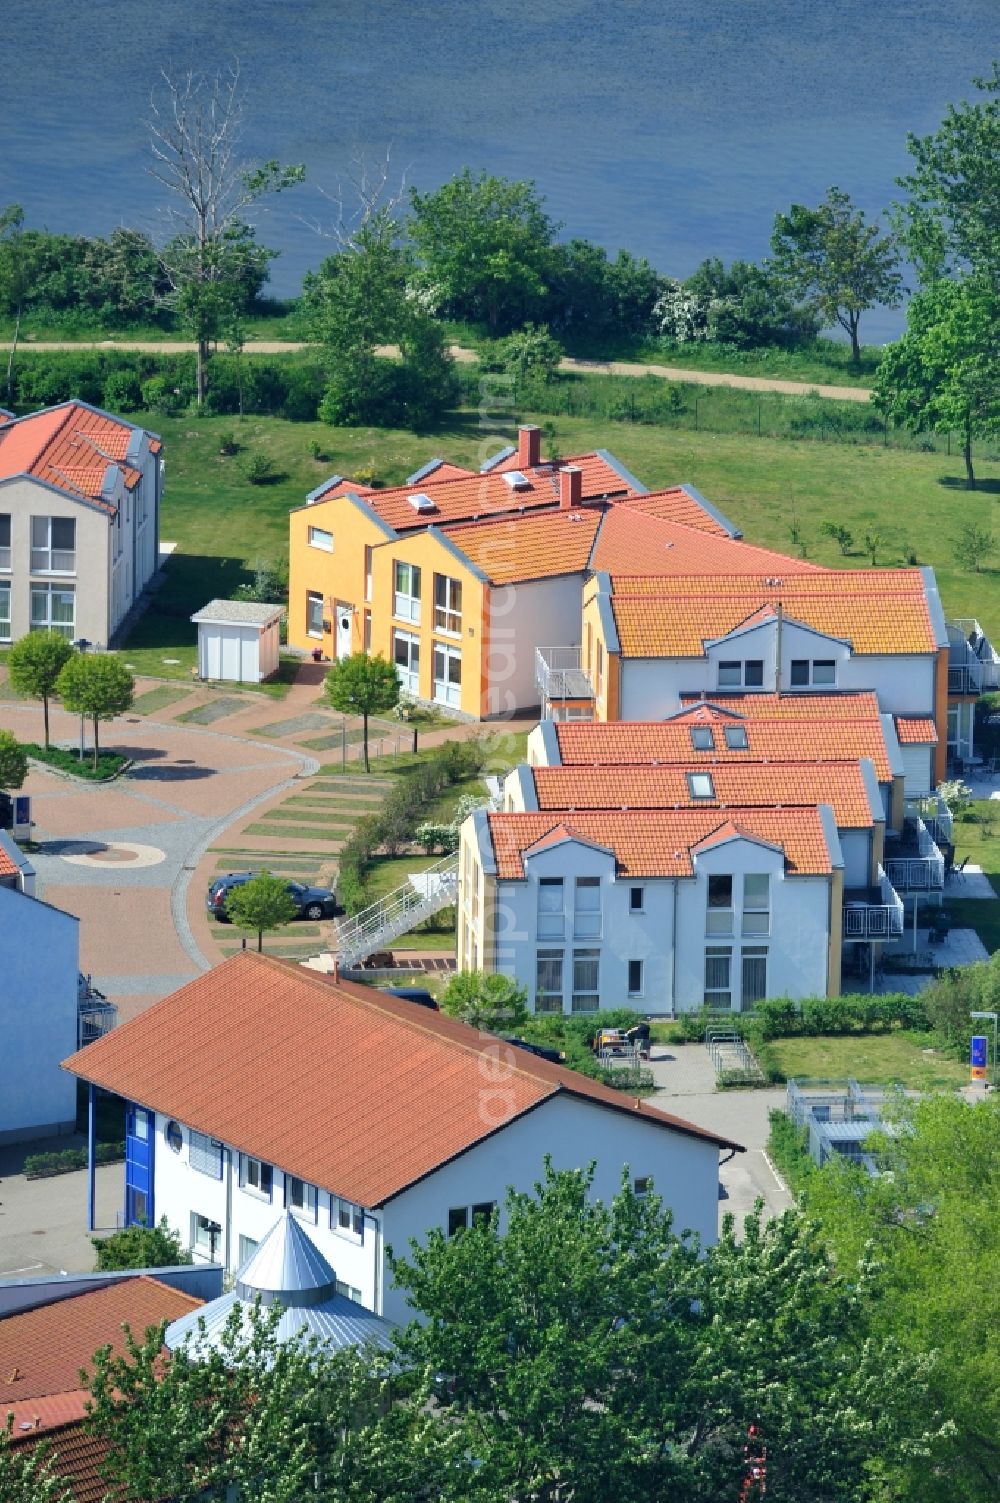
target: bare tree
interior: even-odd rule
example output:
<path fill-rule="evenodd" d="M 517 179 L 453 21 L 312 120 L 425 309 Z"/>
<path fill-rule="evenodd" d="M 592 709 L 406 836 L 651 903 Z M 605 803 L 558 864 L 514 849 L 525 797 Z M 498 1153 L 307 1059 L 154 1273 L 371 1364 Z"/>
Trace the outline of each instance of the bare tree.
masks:
<path fill-rule="evenodd" d="M 397 183 L 390 186 L 391 166 L 391 145 L 387 145 L 383 154 L 373 164 L 364 152 L 355 152 L 345 178 L 339 178 L 333 190 L 319 189 L 320 194 L 335 208 L 336 216 L 331 225 L 313 221 L 311 226 L 317 233 L 335 240 L 340 251 L 358 251 L 364 243 L 366 230 L 380 220 L 396 223 L 400 208 L 406 197 L 406 174 L 402 172 Z"/>
<path fill-rule="evenodd" d="M 246 305 L 248 287 L 260 288 L 270 254 L 258 245 L 243 215 L 255 201 L 303 181 L 304 166 L 283 166 L 274 158 L 258 164 L 241 157 L 246 92 L 241 83 L 238 65 L 210 76 L 188 72 L 177 80 L 163 72 L 164 98 L 151 97 L 148 126 L 153 162 L 147 171 L 174 196 L 166 211 L 174 232 L 162 255 L 177 309 L 193 330 L 197 345 L 197 402 L 204 402 L 209 341 Z"/>

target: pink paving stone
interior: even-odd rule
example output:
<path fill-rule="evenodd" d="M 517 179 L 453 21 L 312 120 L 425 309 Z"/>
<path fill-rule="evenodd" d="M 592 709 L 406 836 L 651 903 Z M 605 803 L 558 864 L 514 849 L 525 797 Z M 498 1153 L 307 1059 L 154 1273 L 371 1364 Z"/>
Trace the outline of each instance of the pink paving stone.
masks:
<path fill-rule="evenodd" d="M 153 778 L 144 779 L 132 786 L 177 808 L 194 814 L 223 816 L 272 787 L 283 776 L 283 768 L 273 767 L 251 771 L 221 771 L 202 778 L 196 777 L 176 780 Z M 293 777 L 300 763 L 289 764 L 284 776 Z"/>
<path fill-rule="evenodd" d="M 120 975 L 197 974 L 197 970 L 181 946 L 173 928 L 169 888 L 149 886 L 127 887 L 128 868 L 122 871 L 122 887 L 45 884 L 44 900 L 80 918 L 80 969 L 86 973 Z"/>
<path fill-rule="evenodd" d="M 69 836 L 106 829 L 120 829 L 175 821 L 179 816 L 146 801 L 133 798 L 129 785 L 117 782 L 110 787 L 77 792 L 77 785 L 61 782 L 59 792 L 34 793 L 32 815 L 37 827 L 36 835 L 46 838 Z"/>

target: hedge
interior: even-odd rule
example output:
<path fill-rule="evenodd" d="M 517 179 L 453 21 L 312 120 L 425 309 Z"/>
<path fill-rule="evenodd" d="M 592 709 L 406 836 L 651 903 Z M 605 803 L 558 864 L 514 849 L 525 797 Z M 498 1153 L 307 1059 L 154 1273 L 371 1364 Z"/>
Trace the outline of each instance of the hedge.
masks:
<path fill-rule="evenodd" d="M 26 1178 L 33 1179 L 58 1175 L 88 1167 L 88 1157 L 86 1148 L 72 1148 L 59 1151 L 30 1155 L 25 1158 L 24 1171 Z M 125 1143 L 97 1144 L 94 1161 L 97 1165 L 122 1161 L 125 1156 Z"/>

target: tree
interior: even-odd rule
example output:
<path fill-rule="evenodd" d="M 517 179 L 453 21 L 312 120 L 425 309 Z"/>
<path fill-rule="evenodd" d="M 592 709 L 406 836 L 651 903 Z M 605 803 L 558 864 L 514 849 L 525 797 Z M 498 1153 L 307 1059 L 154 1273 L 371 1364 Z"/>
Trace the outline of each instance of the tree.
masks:
<path fill-rule="evenodd" d="M 28 760 L 26 751 L 11 731 L 0 730 L 0 789 L 11 790 L 20 789 L 28 773 Z"/>
<path fill-rule="evenodd" d="M 533 383 L 543 386 L 549 385 L 556 377 L 565 351 L 546 326 L 528 325 L 497 342 L 481 358 L 481 365 L 488 370 L 498 370 L 513 377 L 518 391 L 523 394 L 525 387 Z"/>
<path fill-rule="evenodd" d="M 821 524 L 820 531 L 823 535 L 829 537 L 838 543 L 842 555 L 846 556 L 849 552 L 853 541 L 853 536 L 847 527 L 841 524 L 828 520 Z"/>
<path fill-rule="evenodd" d="M 303 166 L 283 166 L 274 159 L 256 165 L 239 159 L 246 97 L 236 65 L 225 74 L 218 72 L 213 78 L 189 72 L 177 81 L 163 73 L 166 98 L 162 109 L 153 96 L 148 128 L 153 159 L 149 172 L 175 199 L 167 211 L 177 231 L 162 257 L 181 317 L 191 329 L 197 344 L 197 405 L 204 403 L 209 342 L 231 321 L 233 308 L 246 305 L 248 285 L 259 288 L 262 269 L 272 254 L 256 246 L 253 229 L 245 222 L 245 211 L 265 197 L 303 181 Z"/>
<path fill-rule="evenodd" d="M 98 1271 L 172 1266 L 190 1264 L 193 1260 L 189 1251 L 182 1245 L 180 1234 L 172 1230 L 163 1216 L 156 1226 L 133 1225 L 119 1230 L 108 1237 L 90 1239 L 96 1251 L 96 1267 Z"/>
<path fill-rule="evenodd" d="M 258 939 L 258 952 L 262 951 L 263 934 L 283 927 L 295 918 L 297 910 L 288 888 L 287 879 L 276 876 L 264 869 L 249 880 L 233 888 L 226 902 L 226 914 L 242 930 L 256 931 Z"/>
<path fill-rule="evenodd" d="M 401 686 L 398 672 L 394 664 L 388 662 L 380 655 L 373 656 L 360 652 L 334 661 L 327 676 L 325 690 L 333 708 L 343 714 L 357 715 L 362 717 L 363 749 L 365 772 L 370 771 L 368 736 L 369 715 L 386 713 L 393 709 L 399 700 Z"/>
<path fill-rule="evenodd" d="M 13 1444 L 13 1415 L 9 1414 L 4 1426 L 0 1427 L 0 1497 L 7 1503 L 73 1503 L 73 1493 L 68 1484 L 54 1469 L 52 1463 L 52 1445 L 47 1441 Z"/>
<path fill-rule="evenodd" d="M 967 521 L 961 525 L 955 544 L 955 556 L 958 563 L 977 572 L 982 570 L 984 561 L 994 550 L 995 545 L 991 530 L 972 521 Z"/>
<path fill-rule="evenodd" d="M 770 267 L 737 260 L 726 267 L 718 256 L 704 260 L 683 285 L 683 291 L 694 298 L 694 305 L 684 304 L 670 314 L 675 324 L 690 329 L 687 338 L 699 337 L 744 348 L 790 343 L 815 335 L 819 326 L 814 309 L 807 304 L 795 305 L 787 287 Z"/>
<path fill-rule="evenodd" d="M 49 703 L 62 669 L 73 655 L 73 648 L 70 642 L 59 633 L 36 629 L 14 643 L 8 654 L 8 669 L 12 687 L 21 695 L 42 700 L 44 725 L 44 745 L 47 751 L 50 744 Z"/>
<path fill-rule="evenodd" d="M 971 443 L 975 437 L 991 438 L 1000 433 L 1000 354 L 996 340 L 998 325 L 993 295 L 980 279 L 941 279 L 912 297 L 907 310 L 907 331 L 898 342 L 886 347 L 876 375 L 872 399 L 879 410 L 913 431 L 957 432 L 961 435 L 968 490 L 976 486 Z"/>
<path fill-rule="evenodd" d="M 425 285 L 434 301 L 451 316 L 486 323 L 492 335 L 511 330 L 544 309 L 551 248 L 555 228 L 532 181 L 516 181 L 481 172 L 474 176 L 467 167 L 436 191 L 423 195 L 412 189 L 410 233 L 420 264 Z"/>
<path fill-rule="evenodd" d="M 441 996 L 441 1006 L 443 1011 L 485 1031 L 499 1033 L 521 1026 L 527 1019 L 527 990 L 512 978 L 503 974 L 464 971 L 454 974 Z"/>
<path fill-rule="evenodd" d="M 13 371 L 23 309 L 28 286 L 23 250 L 23 233 L 24 213 L 21 205 L 12 202 L 0 210 L 0 306 L 4 306 L 14 317 L 14 330 L 8 359 L 6 377 L 6 400 L 9 406 L 13 399 Z"/>
<path fill-rule="evenodd" d="M 788 214 L 776 214 L 771 241 L 774 269 L 786 282 L 795 297 L 812 301 L 828 324 L 838 323 L 850 337 L 854 364 L 860 363 L 859 327 L 861 314 L 875 305 L 898 307 L 902 296 L 898 246 L 894 235 L 883 233 L 877 224 L 866 224 L 864 212 L 854 207 L 849 195 L 834 185 L 828 191 L 825 201 L 814 209 L 793 203 Z"/>
<path fill-rule="evenodd" d="M 132 706 L 135 681 L 118 656 L 112 653 L 87 654 L 80 652 L 72 655 L 63 666 L 56 682 L 56 691 L 68 710 L 91 718 L 93 725 L 93 764 L 96 771 L 99 763 L 99 723 L 123 713 Z"/>

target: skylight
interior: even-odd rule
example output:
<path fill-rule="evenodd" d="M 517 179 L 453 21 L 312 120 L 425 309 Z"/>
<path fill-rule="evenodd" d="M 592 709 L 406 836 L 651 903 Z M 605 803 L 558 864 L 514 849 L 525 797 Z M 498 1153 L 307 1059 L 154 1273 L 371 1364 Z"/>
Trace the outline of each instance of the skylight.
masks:
<path fill-rule="evenodd" d="M 425 493 L 414 493 L 408 497 L 409 502 L 415 511 L 422 513 L 436 510 L 435 502 Z"/>
<path fill-rule="evenodd" d="M 508 471 L 503 473 L 503 481 L 513 490 L 520 490 L 530 488 L 530 480 L 519 470 Z"/>
<path fill-rule="evenodd" d="M 690 796 L 695 799 L 714 799 L 715 795 L 713 780 L 711 774 L 698 772 L 687 774 Z"/>
<path fill-rule="evenodd" d="M 691 738 L 693 749 L 700 751 L 715 750 L 714 735 L 712 728 L 708 726 L 692 726 L 691 731 Z"/>
<path fill-rule="evenodd" d="M 725 737 L 728 750 L 740 750 L 749 748 L 746 728 L 741 725 L 725 727 Z"/>

